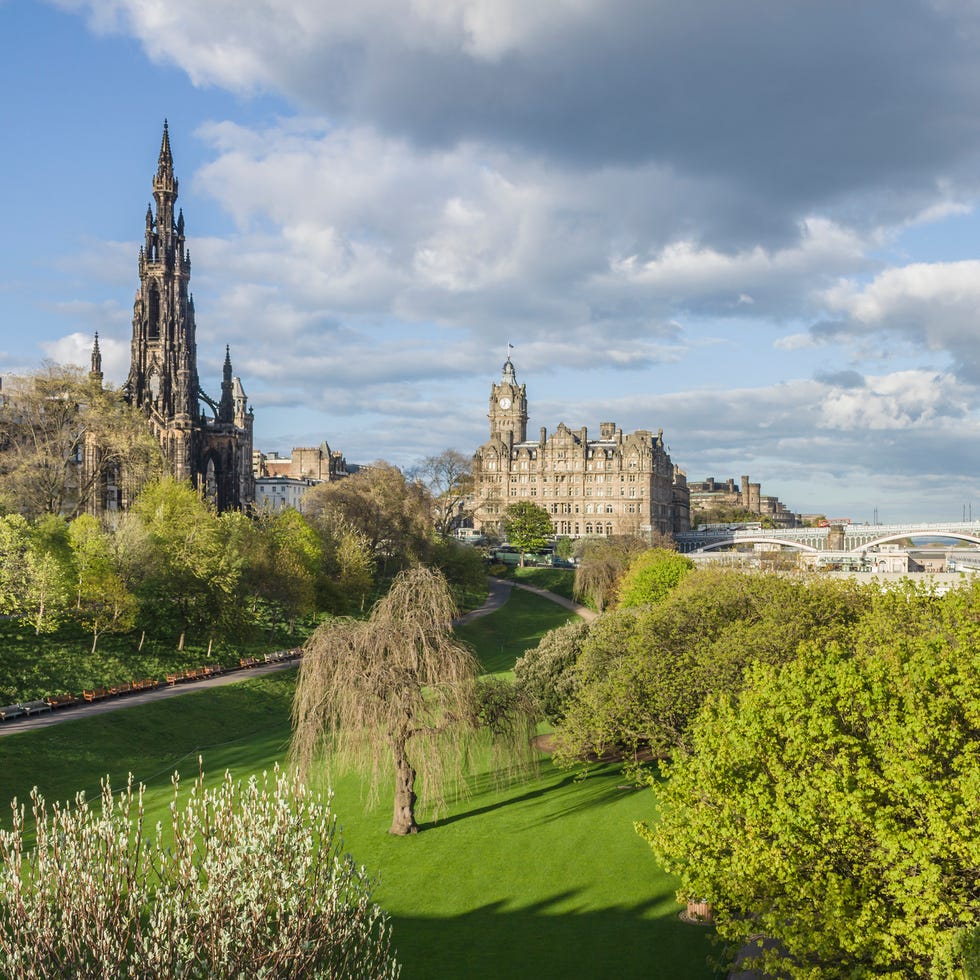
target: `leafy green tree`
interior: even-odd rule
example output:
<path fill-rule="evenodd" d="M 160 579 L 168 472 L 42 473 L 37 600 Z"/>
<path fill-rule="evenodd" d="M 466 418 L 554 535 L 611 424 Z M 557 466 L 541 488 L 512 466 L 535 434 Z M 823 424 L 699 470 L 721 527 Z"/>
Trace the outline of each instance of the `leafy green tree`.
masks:
<path fill-rule="evenodd" d="M 631 559 L 626 572 L 619 585 L 619 605 L 628 608 L 659 602 L 695 567 L 693 561 L 678 552 L 656 548 L 642 552 Z"/>
<path fill-rule="evenodd" d="M 525 553 L 540 551 L 551 541 L 554 531 L 550 516 L 545 509 L 529 501 L 520 501 L 507 507 L 503 518 L 502 525 L 508 539 L 521 553 L 520 563 L 523 568 Z"/>
<path fill-rule="evenodd" d="M 302 772 L 321 757 L 340 768 L 356 767 L 368 776 L 373 799 L 390 765 L 394 766 L 395 792 L 391 834 L 402 835 L 418 833 L 416 783 L 438 805 L 447 789 L 458 786 L 471 754 L 469 750 L 480 721 L 476 683 L 479 666 L 472 652 L 453 637 L 451 623 L 456 611 L 444 577 L 432 570 L 420 565 L 402 572 L 366 621 L 331 619 L 320 626 L 307 642 L 299 674 L 293 712 L 294 734 L 291 753 Z M 505 741 L 514 763 L 531 759 L 530 738 L 534 719 L 493 710 L 489 714 L 501 728 L 494 734 Z"/>
<path fill-rule="evenodd" d="M 18 513 L 0 518 L 0 610 L 8 615 L 21 618 L 34 627 L 36 635 L 53 632 L 65 616 L 70 602 L 72 572 L 70 551 L 67 544 L 67 527 L 63 518 L 48 516 L 32 525 Z"/>
<path fill-rule="evenodd" d="M 296 618 L 312 614 L 317 606 L 318 588 L 323 559 L 323 544 L 317 531 L 294 509 L 286 508 L 275 512 L 265 512 L 250 518 L 238 512 L 230 511 L 220 515 L 221 530 L 240 570 L 238 588 L 254 616 L 263 611 L 268 615 L 268 625 L 273 631 L 280 621 L 288 621 L 292 632 Z"/>
<path fill-rule="evenodd" d="M 485 561 L 481 553 L 472 547 L 448 538 L 436 543 L 430 554 L 428 563 L 442 573 L 446 579 L 457 605 L 464 609 L 483 604 L 487 593 L 487 571 Z"/>
<path fill-rule="evenodd" d="M 972 639 L 975 622 L 961 629 L 910 635 L 900 653 L 880 648 L 856 652 L 837 645 L 807 645 L 796 660 L 785 665 L 756 664 L 738 699 L 719 694 L 709 701 L 694 727 L 692 753 L 666 768 L 667 781 L 657 787 L 661 823 L 640 828 L 664 866 L 680 876 L 682 895 L 711 901 L 719 934 L 736 946 L 761 933 L 777 942 L 759 956 L 767 975 L 808 978 L 871 976 L 927 977 L 936 963 L 976 954 L 964 936 L 980 924 L 980 902 L 976 889 L 980 852 L 974 817 L 980 802 L 980 649 Z"/>
<path fill-rule="evenodd" d="M 69 526 L 68 535 L 72 551 L 76 582 L 74 616 L 93 636 L 92 653 L 96 650 L 99 637 L 104 633 L 127 632 L 134 627 L 138 607 L 136 598 L 129 590 L 117 569 L 111 540 L 95 517 L 83 513 Z"/>
<path fill-rule="evenodd" d="M 214 512 L 190 485 L 166 479 L 147 485 L 123 522 L 137 526 L 122 533 L 120 539 L 125 549 L 121 555 L 140 602 L 141 612 L 157 625 L 179 630 L 178 649 L 183 649 L 187 629 L 207 630 L 211 636 L 220 635 L 228 629 L 234 613 L 241 559 L 228 551 L 225 527 Z"/>

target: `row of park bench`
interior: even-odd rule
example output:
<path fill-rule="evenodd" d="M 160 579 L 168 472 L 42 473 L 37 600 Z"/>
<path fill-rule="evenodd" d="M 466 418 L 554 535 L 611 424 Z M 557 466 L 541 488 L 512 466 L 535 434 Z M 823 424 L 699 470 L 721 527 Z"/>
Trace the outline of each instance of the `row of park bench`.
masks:
<path fill-rule="evenodd" d="M 66 708 L 84 702 L 90 703 L 142 691 L 153 690 L 161 686 L 164 682 L 154 678 L 144 678 L 112 686 L 84 689 L 80 697 L 70 694 L 50 695 L 44 698 L 0 707 L 0 722 L 34 716 L 57 709 Z M 217 663 L 166 674 L 166 684 L 172 687 L 179 683 L 201 680 L 220 675 L 228 671 L 251 668 L 263 664 L 287 662 L 300 658 L 301 650 L 296 648 L 265 654 L 262 659 L 251 657 L 239 659 L 239 668 L 223 666 Z"/>

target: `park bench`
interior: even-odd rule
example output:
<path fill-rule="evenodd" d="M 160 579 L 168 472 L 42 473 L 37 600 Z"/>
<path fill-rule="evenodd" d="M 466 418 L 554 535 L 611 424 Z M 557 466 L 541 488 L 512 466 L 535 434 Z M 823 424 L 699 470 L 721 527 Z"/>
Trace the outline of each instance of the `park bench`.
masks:
<path fill-rule="evenodd" d="M 135 691 L 149 690 L 156 689 L 160 684 L 159 680 L 152 678 L 145 678 L 141 679 L 134 679 L 132 682 L 132 690 Z"/>
<path fill-rule="evenodd" d="M 108 692 L 110 696 L 117 696 L 123 694 L 130 693 L 133 689 L 132 684 L 128 682 L 116 685 L 110 687 Z"/>
<path fill-rule="evenodd" d="M 203 675 L 200 669 L 196 668 L 189 668 L 184 670 L 184 674 L 183 675 L 185 680 L 196 680 Z"/>
<path fill-rule="evenodd" d="M 44 700 L 33 700 L 33 701 L 22 703 L 21 706 L 27 716 L 31 716 L 45 712 L 50 712 L 53 708 Z"/>
<path fill-rule="evenodd" d="M 25 716 L 26 714 L 23 706 L 19 704 L 15 704 L 2 707 L 0 707 L 0 720 L 6 721 L 16 718 Z"/>
<path fill-rule="evenodd" d="M 71 694 L 48 695 L 45 700 L 52 709 L 71 706 L 76 703 L 78 699 Z"/>
<path fill-rule="evenodd" d="M 182 673 L 167 673 L 166 676 L 166 681 L 170 686 L 174 686 L 177 682 L 181 681 L 185 678 Z"/>
<path fill-rule="evenodd" d="M 216 676 L 224 673 L 224 668 L 220 663 L 207 664 L 201 669 L 203 676 L 207 677 Z"/>
<path fill-rule="evenodd" d="M 106 698 L 108 694 L 107 688 L 98 688 L 82 690 L 84 701 L 92 702 Z"/>
<path fill-rule="evenodd" d="M 251 668 L 256 666 L 260 663 L 256 658 L 252 657 L 244 658 L 244 657 L 239 660 L 241 668 L 246 669 Z"/>

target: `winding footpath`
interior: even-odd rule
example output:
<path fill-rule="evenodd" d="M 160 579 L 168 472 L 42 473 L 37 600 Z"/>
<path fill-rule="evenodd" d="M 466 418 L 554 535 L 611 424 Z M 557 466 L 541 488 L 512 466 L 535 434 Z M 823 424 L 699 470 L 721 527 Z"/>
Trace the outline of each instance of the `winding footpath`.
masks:
<path fill-rule="evenodd" d="M 49 727 L 54 725 L 202 690 L 218 687 L 277 672 L 296 665 L 295 661 L 263 664 L 244 670 L 234 669 L 214 677 L 134 693 L 112 699 L 77 704 L 71 707 L 0 723 L 0 737 Z M 488 581 L 488 597 L 483 606 L 466 614 L 454 621 L 454 626 L 463 625 L 477 618 L 494 613 L 506 604 L 514 587 L 531 592 L 568 609 L 587 620 L 595 619 L 596 613 L 561 596 L 533 586 L 492 577 Z"/>

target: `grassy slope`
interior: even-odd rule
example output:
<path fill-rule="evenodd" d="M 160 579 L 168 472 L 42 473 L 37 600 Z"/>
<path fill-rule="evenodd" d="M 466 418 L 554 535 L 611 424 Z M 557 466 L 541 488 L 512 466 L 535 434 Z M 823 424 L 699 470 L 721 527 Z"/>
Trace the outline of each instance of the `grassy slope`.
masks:
<path fill-rule="evenodd" d="M 654 803 L 648 792 L 624 788 L 615 769 L 604 768 L 583 781 L 544 762 L 539 778 L 503 790 L 478 777 L 469 796 L 416 838 L 391 838 L 384 833 L 390 821 L 389 803 L 366 813 L 356 778 L 336 779 L 334 806 L 344 826 L 347 846 L 358 860 L 381 877 L 375 897 L 392 913 L 405 978 L 505 977 L 634 977 L 693 978 L 713 976 L 704 963 L 710 947 L 705 932 L 678 922 L 673 880 L 659 872 L 645 844 L 632 832 L 632 821 L 651 817 Z M 207 771 L 216 777 L 227 767 L 242 776 L 268 768 L 284 755 L 289 735 L 288 712 L 295 671 L 0 739 L 0 800 L 25 793 L 36 781 L 50 798 L 62 798 L 85 786 L 91 796 L 106 769 L 120 786 L 129 770 L 150 785 L 149 820 L 165 819 L 171 770 L 178 765 L 187 781 L 196 771 L 199 751 Z M 504 669 L 500 645 L 511 651 L 566 615 L 558 606 L 516 590 L 510 607 L 467 628 L 490 651 L 490 669 Z"/>
<path fill-rule="evenodd" d="M 488 672 L 509 675 L 517 658 L 531 647 L 535 646 L 546 632 L 568 621 L 574 614 L 558 605 L 524 590 L 514 589 L 504 609 L 494 614 L 474 620 L 459 630 L 460 637 L 472 646 Z"/>

